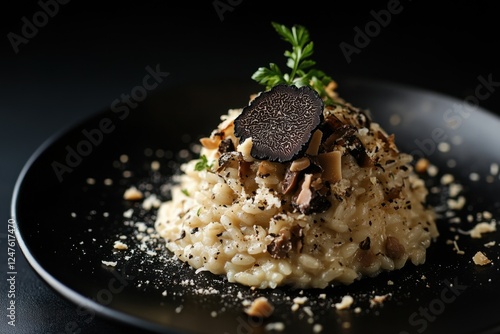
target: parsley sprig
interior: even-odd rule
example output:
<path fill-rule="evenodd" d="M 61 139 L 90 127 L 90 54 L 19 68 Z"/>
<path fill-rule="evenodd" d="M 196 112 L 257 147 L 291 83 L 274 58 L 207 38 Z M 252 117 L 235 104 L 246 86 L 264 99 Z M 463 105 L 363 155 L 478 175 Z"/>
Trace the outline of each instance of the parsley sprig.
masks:
<path fill-rule="evenodd" d="M 209 164 L 208 161 L 207 157 L 204 155 L 203 154 L 200 158 L 200 159 L 197 163 L 196 161 L 195 167 L 194 167 L 196 171 L 200 171 L 209 170 L 212 168 L 213 164 Z"/>
<path fill-rule="evenodd" d="M 268 68 L 262 66 L 252 75 L 252 79 L 265 86 L 267 90 L 279 84 L 294 85 L 298 87 L 309 85 L 318 92 L 319 95 L 324 99 L 326 103 L 333 103 L 325 89 L 328 84 L 333 80 L 322 71 L 312 68 L 317 63 L 309 58 L 313 53 L 313 49 L 314 45 L 306 28 L 300 25 L 295 25 L 290 28 L 272 21 L 272 25 L 281 38 L 292 45 L 292 51 L 286 50 L 284 54 L 287 58 L 286 66 L 291 69 L 291 73 L 283 73 L 275 63 L 270 63 Z"/>

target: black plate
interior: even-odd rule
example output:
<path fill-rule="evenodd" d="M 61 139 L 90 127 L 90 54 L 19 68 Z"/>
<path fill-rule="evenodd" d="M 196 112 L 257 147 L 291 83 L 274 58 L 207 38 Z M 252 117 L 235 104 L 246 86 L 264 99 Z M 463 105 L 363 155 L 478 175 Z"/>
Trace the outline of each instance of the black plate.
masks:
<path fill-rule="evenodd" d="M 151 227 L 155 212 L 141 209 L 140 204 L 123 200 L 124 190 L 134 185 L 155 193 L 162 199 L 168 198 L 168 188 L 161 185 L 169 182 L 181 161 L 193 155 L 191 149 L 199 136 L 208 134 L 219 123 L 219 115 L 231 108 L 243 107 L 258 87 L 237 82 L 170 88 L 149 97 L 136 108 L 107 110 L 49 140 L 31 158 L 22 172 L 16 187 L 12 209 L 17 222 L 19 243 L 30 264 L 49 285 L 73 302 L 82 321 L 91 321 L 97 314 L 141 328 L 160 332 L 197 333 L 265 333 L 271 323 L 284 323 L 284 333 L 306 333 L 321 329 L 323 333 L 341 332 L 364 333 L 375 330 L 382 333 L 441 333 L 446 330 L 455 333 L 481 333 L 500 329 L 500 285 L 499 278 L 500 248 L 498 243 L 488 248 L 483 244 L 499 239 L 499 232 L 487 233 L 481 240 L 460 234 L 459 230 L 469 230 L 475 223 L 500 218 L 499 179 L 493 164 L 499 162 L 500 120 L 485 110 L 468 108 L 465 102 L 437 94 L 397 85 L 363 80 L 348 79 L 339 81 L 341 95 L 358 107 L 370 109 L 375 120 L 396 136 L 396 142 L 402 150 L 417 156 L 426 156 L 439 170 L 435 177 L 424 176 L 429 187 L 434 188 L 428 199 L 441 213 L 438 223 L 441 236 L 429 249 L 426 263 L 418 267 L 409 264 L 401 270 L 358 281 L 351 285 L 301 291 L 284 288 L 260 291 L 234 284 L 205 272 L 198 273 L 171 258 L 160 240 L 138 241 L 139 227 L 125 221 L 142 222 Z M 266 295 L 277 309 L 266 321 L 246 317 L 242 299 L 251 299 Z M 440 184 L 440 176 L 450 172 L 462 186 L 466 204 L 462 210 L 450 210 L 447 204 L 449 188 Z M 354 297 L 354 303 L 349 310 L 337 311 L 332 305 L 348 294 Z M 494 262 L 485 266 L 476 266 L 471 257 L 480 249 Z M 292 312 L 293 298 L 306 296 L 309 300 Z M 370 305 L 371 297 L 389 294 L 381 305 Z M 117 251 L 112 248 L 117 239 L 129 245 L 127 250 Z M 457 244 L 465 254 L 459 255 L 449 241 L 458 236 Z M 102 260 L 118 262 L 116 267 L 104 266 Z M 152 161 L 160 162 L 159 172 L 151 169 Z M 129 219 L 122 215 L 131 207 L 134 215 Z M 477 173 L 479 180 L 471 180 L 470 173 Z M 128 161 L 120 161 L 120 155 L 128 155 Z M 96 184 L 89 184 L 88 178 L 94 179 Z M 124 171 L 132 172 L 125 178 Z"/>

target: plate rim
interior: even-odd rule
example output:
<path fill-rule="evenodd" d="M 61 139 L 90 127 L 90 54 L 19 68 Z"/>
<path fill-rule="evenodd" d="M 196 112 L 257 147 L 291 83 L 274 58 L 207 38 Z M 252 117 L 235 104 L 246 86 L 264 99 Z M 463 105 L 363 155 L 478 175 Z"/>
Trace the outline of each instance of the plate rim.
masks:
<path fill-rule="evenodd" d="M 59 295 L 77 306 L 82 305 L 95 311 L 95 316 L 101 316 L 109 320 L 116 322 L 123 322 L 138 329 L 146 330 L 159 333 L 178 334 L 182 333 L 173 328 L 168 328 L 112 308 L 108 307 L 90 299 L 67 286 L 56 278 L 50 273 L 36 260 L 29 247 L 26 243 L 18 227 L 17 210 L 17 206 L 20 190 L 26 176 L 36 162 L 45 151 L 66 135 L 70 133 L 80 126 L 103 114 L 109 112 L 109 110 L 101 109 L 72 122 L 58 130 L 45 139 L 42 143 L 30 156 L 23 166 L 16 180 L 12 193 L 10 209 L 10 215 L 15 224 L 15 233 L 17 244 L 23 255 L 37 276 L 48 286 Z"/>
<path fill-rule="evenodd" d="M 186 329 L 175 328 L 172 324 L 167 327 L 109 307 L 92 300 L 69 287 L 57 279 L 40 264 L 32 253 L 18 227 L 17 212 L 17 205 L 21 187 L 29 171 L 44 152 L 66 135 L 68 135 L 78 127 L 110 111 L 102 107 L 101 110 L 90 114 L 73 121 L 50 135 L 30 156 L 23 166 L 16 180 L 11 197 L 10 214 L 15 223 L 15 234 L 19 247 L 27 261 L 36 274 L 55 292 L 69 301 L 78 306 L 82 305 L 95 311 L 96 316 L 102 316 L 107 319 L 116 322 L 121 322 L 139 329 L 162 333 L 186 333 Z M 372 78 L 365 78 L 357 76 L 348 76 L 334 81 L 339 82 L 339 86 L 351 84 L 376 85 L 381 86 L 385 89 L 415 93 L 435 97 L 439 99 L 464 104 L 466 108 L 473 109 L 500 122 L 500 116 L 480 105 L 472 107 L 464 103 L 464 101 L 454 96 L 416 86 Z M 479 333 L 488 334 L 497 333 L 500 328 L 500 322 Z M 170 86 L 154 95 L 159 95 L 163 92 L 178 88 L 188 87 L 193 85 L 186 83 L 174 86 Z"/>

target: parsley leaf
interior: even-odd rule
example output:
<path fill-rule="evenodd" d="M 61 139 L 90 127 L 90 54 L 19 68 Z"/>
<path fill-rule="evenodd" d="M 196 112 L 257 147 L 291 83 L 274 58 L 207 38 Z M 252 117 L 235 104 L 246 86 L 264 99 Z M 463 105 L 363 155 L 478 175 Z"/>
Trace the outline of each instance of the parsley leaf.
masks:
<path fill-rule="evenodd" d="M 200 158 L 200 159 L 195 165 L 195 170 L 198 171 L 209 170 L 212 168 L 213 164 L 208 164 L 208 160 L 206 156 L 204 155 L 203 154 Z"/>
<path fill-rule="evenodd" d="M 312 57 L 314 45 L 306 28 L 300 25 L 295 25 L 290 28 L 272 21 L 272 26 L 280 36 L 292 46 L 292 50 L 285 51 L 284 54 L 287 59 L 286 66 L 291 69 L 291 73 L 283 73 L 275 63 L 270 63 L 268 67 L 261 67 L 252 75 L 252 79 L 265 86 L 267 90 L 279 84 L 294 85 L 298 87 L 309 85 L 318 92 L 319 95 L 324 99 L 327 104 L 333 104 L 332 100 L 326 91 L 328 84 L 333 81 L 331 77 L 327 76 L 324 72 L 312 68 L 317 62 L 307 58 Z"/>

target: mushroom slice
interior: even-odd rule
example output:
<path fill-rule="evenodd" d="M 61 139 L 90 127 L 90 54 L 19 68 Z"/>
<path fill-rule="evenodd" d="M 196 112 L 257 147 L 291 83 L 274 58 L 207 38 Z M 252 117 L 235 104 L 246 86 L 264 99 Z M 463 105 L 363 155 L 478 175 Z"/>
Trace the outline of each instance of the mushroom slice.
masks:
<path fill-rule="evenodd" d="M 267 246 L 267 250 L 271 256 L 271 257 L 279 259 L 280 258 L 285 258 L 290 251 L 302 252 L 304 235 L 303 232 L 303 228 L 298 225 L 295 225 L 289 229 L 285 228 L 281 229 L 278 236 L 274 237 L 271 243 Z"/>
<path fill-rule="evenodd" d="M 328 125 L 327 130 L 333 131 L 327 138 L 322 145 L 323 151 L 328 152 L 333 150 L 336 145 L 339 145 L 346 148 L 346 151 L 350 153 L 361 167 L 369 167 L 373 165 L 373 162 L 366 152 L 366 150 L 361 141 L 356 135 L 358 129 L 352 125 L 345 124 L 333 115 L 329 115 L 325 120 L 325 124 Z"/>
<path fill-rule="evenodd" d="M 235 151 L 235 147 L 234 144 L 230 138 L 223 139 L 225 140 L 220 141 L 218 148 L 218 152 L 222 154 L 225 153 L 233 151 Z"/>
<path fill-rule="evenodd" d="M 232 151 L 233 152 L 228 152 L 222 153 L 220 157 L 218 162 L 219 166 L 217 170 L 218 173 L 230 166 L 232 166 L 236 168 L 236 163 L 238 163 L 241 159 L 242 161 L 242 154 L 238 152 Z"/>
<path fill-rule="evenodd" d="M 292 205 L 298 209 L 301 213 L 306 214 L 318 213 L 323 212 L 329 209 L 331 205 L 330 201 L 328 199 L 328 192 L 323 194 L 322 188 L 317 190 L 317 180 L 313 178 L 313 174 L 305 174 L 304 179 L 302 182 L 300 189 L 298 193 L 292 200 Z"/>
<path fill-rule="evenodd" d="M 292 244 L 290 241 L 291 236 L 291 232 L 286 229 L 281 229 L 279 235 L 274 238 L 271 243 L 267 246 L 267 250 L 272 257 L 278 259 L 287 257 L 288 252 L 292 251 Z"/>
<path fill-rule="evenodd" d="M 238 168 L 238 175 L 240 180 L 247 177 L 251 172 L 251 167 L 250 167 L 252 163 L 244 161 L 242 154 L 240 152 L 232 151 L 221 154 L 219 160 L 219 166 L 217 170 L 219 174 L 225 169 L 229 167 Z"/>
<path fill-rule="evenodd" d="M 373 161 L 372 160 L 368 155 L 364 146 L 359 138 L 355 136 L 354 136 L 349 139 L 349 140 L 351 144 L 349 147 L 349 152 L 355 159 L 360 167 L 370 167 L 374 165 Z"/>
<path fill-rule="evenodd" d="M 286 170 L 285 175 L 282 183 L 281 190 L 282 194 L 287 194 L 292 192 L 295 191 L 301 173 L 297 172 L 291 171 L 290 167 Z"/>

